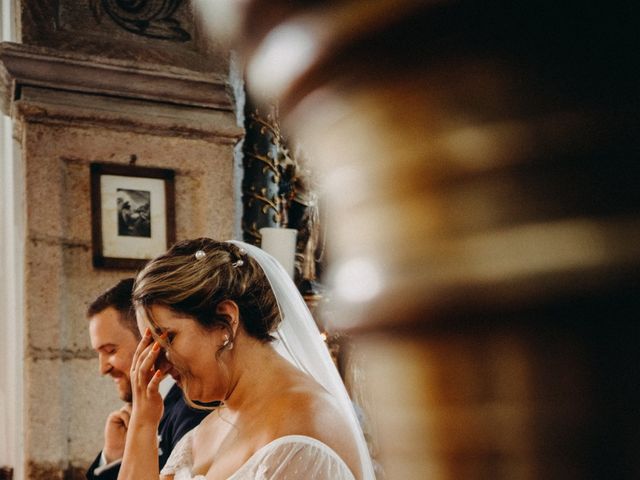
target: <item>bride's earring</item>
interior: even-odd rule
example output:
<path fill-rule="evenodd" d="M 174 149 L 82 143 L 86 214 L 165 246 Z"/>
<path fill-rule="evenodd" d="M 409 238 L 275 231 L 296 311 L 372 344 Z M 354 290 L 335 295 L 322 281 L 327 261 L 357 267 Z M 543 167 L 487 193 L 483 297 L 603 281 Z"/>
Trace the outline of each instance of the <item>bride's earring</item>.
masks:
<path fill-rule="evenodd" d="M 225 348 L 228 348 L 229 350 L 233 349 L 233 342 L 231 342 L 230 338 L 227 334 L 224 338 L 224 341 L 222 346 Z"/>

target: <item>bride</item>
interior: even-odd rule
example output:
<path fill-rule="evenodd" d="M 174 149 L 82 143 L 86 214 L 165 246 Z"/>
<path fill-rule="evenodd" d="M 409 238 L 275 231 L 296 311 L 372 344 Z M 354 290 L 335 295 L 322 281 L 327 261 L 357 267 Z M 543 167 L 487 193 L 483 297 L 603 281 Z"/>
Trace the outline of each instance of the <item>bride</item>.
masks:
<path fill-rule="evenodd" d="M 151 261 L 138 275 L 133 296 L 139 327 L 146 330 L 135 354 L 131 372 L 133 407 L 119 479 L 230 480 L 261 479 L 374 480 L 373 468 L 364 439 L 347 394 L 308 310 L 288 275 L 273 258 L 258 248 L 241 242 L 222 242 L 201 238 L 176 244 L 166 253 Z M 156 430 L 162 413 L 162 399 L 158 391 L 159 382 L 167 372 L 173 376 L 183 391 L 187 402 L 197 407 L 217 401 L 222 402 L 199 426 L 183 437 L 162 471 L 158 471 Z"/>

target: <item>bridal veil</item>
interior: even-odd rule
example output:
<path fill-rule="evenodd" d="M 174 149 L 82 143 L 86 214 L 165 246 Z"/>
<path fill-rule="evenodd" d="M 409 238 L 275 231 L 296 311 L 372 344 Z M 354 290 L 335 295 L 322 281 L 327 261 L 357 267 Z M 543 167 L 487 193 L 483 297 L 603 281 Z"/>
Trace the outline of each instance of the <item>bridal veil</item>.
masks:
<path fill-rule="evenodd" d="M 372 462 L 365 439 L 350 398 L 312 316 L 297 288 L 285 270 L 275 258 L 258 247 L 239 241 L 230 241 L 235 245 L 246 250 L 251 257 L 256 260 L 263 270 L 275 294 L 282 320 L 274 335 L 276 339 L 275 346 L 278 352 L 300 369 L 310 375 L 336 398 L 358 443 L 358 448 L 364 480 L 374 480 L 375 476 Z"/>

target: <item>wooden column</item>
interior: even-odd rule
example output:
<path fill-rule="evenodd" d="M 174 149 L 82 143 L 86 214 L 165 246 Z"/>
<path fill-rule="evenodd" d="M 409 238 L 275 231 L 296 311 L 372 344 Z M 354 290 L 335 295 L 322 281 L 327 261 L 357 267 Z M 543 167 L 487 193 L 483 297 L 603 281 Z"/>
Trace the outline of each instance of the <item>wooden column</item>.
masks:
<path fill-rule="evenodd" d="M 304 145 L 320 175 L 328 203 L 333 303 L 342 327 L 355 333 L 366 364 L 365 387 L 370 393 L 380 449 L 378 458 L 388 478 L 520 478 L 638 478 L 640 466 L 636 452 L 640 427 L 634 407 L 639 403 L 640 223 L 638 104 L 637 14 L 602 2 L 491 2 L 350 1 L 326 4 L 248 1 L 238 32 L 247 64 L 249 89 L 279 101 L 285 128 Z"/>

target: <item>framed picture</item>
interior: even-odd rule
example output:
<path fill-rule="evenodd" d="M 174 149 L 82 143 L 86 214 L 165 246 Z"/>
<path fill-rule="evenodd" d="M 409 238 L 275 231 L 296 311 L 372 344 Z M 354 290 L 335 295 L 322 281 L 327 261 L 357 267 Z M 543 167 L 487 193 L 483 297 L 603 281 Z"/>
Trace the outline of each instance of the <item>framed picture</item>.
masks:
<path fill-rule="evenodd" d="M 139 269 L 150 259 L 166 251 L 175 240 L 174 170 L 113 164 L 91 163 L 91 177 L 93 266 L 97 267 L 127 269 Z"/>

